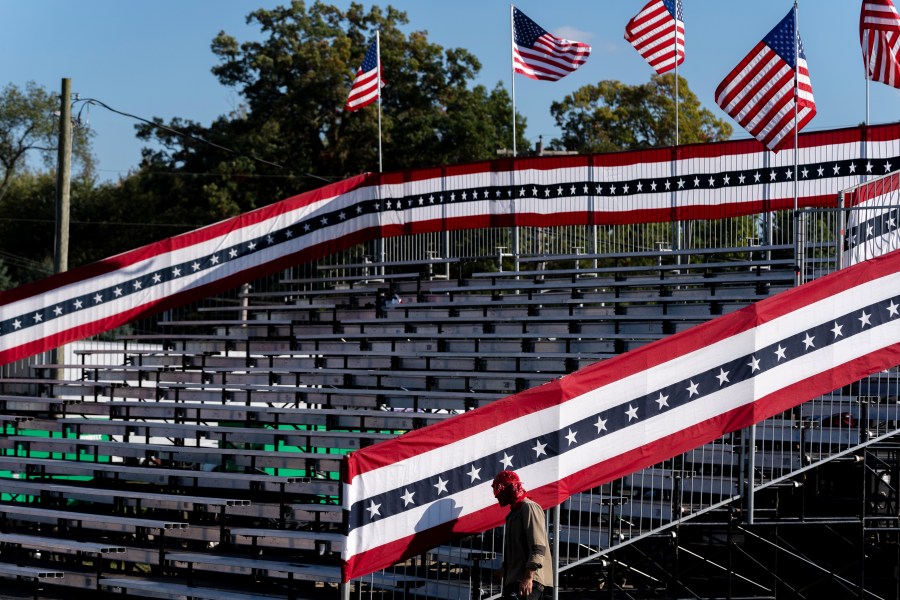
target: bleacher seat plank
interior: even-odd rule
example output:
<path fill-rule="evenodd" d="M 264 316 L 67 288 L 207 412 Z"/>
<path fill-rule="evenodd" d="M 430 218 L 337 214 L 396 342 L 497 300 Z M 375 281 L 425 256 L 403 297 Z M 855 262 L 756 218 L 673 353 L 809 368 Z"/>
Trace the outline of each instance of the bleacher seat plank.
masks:
<path fill-rule="evenodd" d="M 211 497 L 207 496 L 179 495 L 122 489 L 110 489 L 53 483 L 31 480 L 11 480 L 3 480 L 2 490 L 5 494 L 27 495 L 42 497 L 52 494 L 61 500 L 88 500 L 99 503 L 181 510 L 193 510 L 195 506 L 218 507 L 242 507 L 251 505 L 250 500 L 244 499 Z"/>
<path fill-rule="evenodd" d="M 324 544 L 324 552 L 338 552 L 342 550 L 345 539 L 344 535 L 340 533 L 286 529 L 236 528 L 231 528 L 229 532 L 233 539 L 246 538 L 250 539 L 254 548 L 261 546 L 273 548 L 283 548 L 305 550 L 316 550 L 320 548 L 319 544 Z"/>
<path fill-rule="evenodd" d="M 266 430 L 261 427 L 298 426 L 332 426 L 365 430 L 395 429 L 402 430 L 417 428 L 425 423 L 442 420 L 447 417 L 448 413 L 414 412 L 401 410 L 353 408 L 319 408 L 300 403 L 290 406 L 238 406 L 184 402 L 146 402 L 121 400 L 80 405 L 78 411 L 70 412 L 68 417 L 59 421 L 59 425 L 84 423 L 83 429 L 86 433 L 91 426 L 98 428 L 124 426 L 154 428 L 158 424 L 146 422 L 135 422 L 136 419 L 156 419 L 163 420 L 172 425 L 184 425 L 196 428 L 202 425 L 204 432 L 210 423 L 220 421 L 241 422 L 261 428 L 250 431 L 262 435 L 290 434 L 296 429 Z M 109 422 L 93 418 L 87 419 L 71 416 L 77 414 L 108 417 Z M 222 433 L 240 433 L 241 428 L 221 426 Z M 53 423 L 53 421 L 37 421 L 33 428 L 42 429 L 44 422 Z M 28 422 L 23 429 L 32 429 Z"/>
<path fill-rule="evenodd" d="M 550 260 L 557 262 L 572 260 L 576 261 L 593 260 L 599 260 L 615 262 L 621 260 L 637 262 L 649 260 L 655 262 L 662 260 L 679 261 L 680 257 L 687 258 L 694 256 L 718 256 L 740 254 L 745 255 L 749 258 L 769 255 L 773 252 L 793 251 L 793 246 L 789 244 L 766 244 L 768 245 L 708 248 L 697 248 L 641 252 L 578 253 L 529 256 L 525 255 L 518 257 L 519 263 L 529 263 L 546 262 Z M 689 259 L 680 261 L 688 264 Z"/>
<path fill-rule="evenodd" d="M 98 555 L 121 554 L 126 552 L 126 547 L 113 544 L 74 540 L 63 537 L 56 538 L 12 533 L 0 533 L 0 545 L 9 545 L 27 548 L 32 548 L 71 553 L 85 553 Z"/>
<path fill-rule="evenodd" d="M 354 436 L 364 437 L 370 440 L 390 439 L 392 435 L 375 432 L 333 431 L 311 428 L 287 428 L 291 422 L 286 412 L 279 412 L 282 428 L 252 427 L 205 424 L 201 426 L 184 423 L 159 423 L 70 418 L 46 421 L 47 425 L 35 425 L 34 429 L 62 431 L 80 437 L 89 434 L 113 435 L 125 438 L 122 443 L 140 444 L 142 439 L 162 437 L 183 440 L 197 440 L 219 441 L 223 445 L 230 443 L 268 444 L 276 447 L 276 451 L 279 446 L 320 447 L 324 439 L 331 438 L 329 445 L 344 447 L 346 441 Z M 413 429 L 412 419 L 408 419 L 410 427 L 401 427 L 399 422 L 391 424 L 387 418 L 382 418 L 374 429 L 383 429 L 391 426 L 395 429 Z M 309 426 L 308 420 L 295 411 L 295 420 Z M 334 419 L 325 416 L 320 420 L 323 426 L 331 423 Z"/>
<path fill-rule="evenodd" d="M 98 514 L 46 508 L 18 503 L 0 503 L 0 520 L 18 520 L 43 523 L 56 524 L 63 522 L 77 523 L 78 527 L 116 532 L 134 533 L 138 529 L 163 531 L 181 529 L 186 529 L 191 526 L 187 522 L 156 520 L 147 518 L 117 516 L 108 514 Z"/>
<path fill-rule="evenodd" d="M 53 475 L 85 475 L 104 480 L 141 482 L 168 485 L 181 486 L 186 489 L 205 488 L 255 490 L 280 493 L 286 488 L 297 489 L 308 483 L 307 477 L 281 476 L 258 473 L 215 472 L 198 470 L 176 469 L 161 467 L 142 467 L 126 466 L 121 463 L 100 463 L 84 461 L 74 461 L 6 456 L 0 456 L 0 469 L 26 474 L 30 477 L 38 478 Z"/>
<path fill-rule="evenodd" d="M 321 581 L 337 583 L 341 580 L 340 569 L 336 566 L 319 565 L 303 563 L 266 560 L 241 556 L 180 552 L 166 553 L 166 560 L 170 563 L 183 563 L 189 565 L 208 565 L 214 570 L 219 572 L 242 573 L 260 571 L 290 573 L 295 579 L 305 581 Z"/>
<path fill-rule="evenodd" d="M 65 573 L 61 571 L 43 568 L 13 565 L 6 563 L 0 562 L 0 577 L 12 577 L 30 579 L 59 579 L 64 577 Z"/>
<path fill-rule="evenodd" d="M 31 457 L 34 453 L 70 454 L 79 457 L 73 462 L 89 462 L 93 465 L 106 464 L 80 458 L 87 453 L 96 461 L 99 457 L 140 459 L 152 456 L 166 464 L 187 462 L 199 465 L 241 467 L 251 470 L 269 468 L 279 470 L 290 469 L 305 470 L 309 459 L 315 460 L 317 453 L 307 452 L 250 450 L 241 448 L 222 448 L 198 446 L 181 446 L 162 444 L 125 444 L 114 441 L 56 438 L 44 438 L 33 436 L 9 436 L 5 439 L 27 457 Z M 305 487 L 314 486 L 321 489 L 321 493 L 336 493 L 337 485 L 324 482 L 308 482 Z M 358 447 L 360 440 L 351 434 L 345 441 L 348 449 Z M 311 445 L 318 440 L 314 435 L 310 435 Z M 330 433 L 323 432 L 322 439 Z M 329 447 L 326 442 L 319 446 Z M 193 475 L 194 471 L 185 473 Z"/>
<path fill-rule="evenodd" d="M 244 591 L 237 591 L 215 588 L 194 586 L 157 579 L 151 579 L 103 577 L 98 582 L 100 587 L 113 590 L 120 589 L 124 595 L 129 591 L 152 593 L 154 597 L 187 598 L 194 600 L 283 600 L 284 596 L 275 596 Z"/>

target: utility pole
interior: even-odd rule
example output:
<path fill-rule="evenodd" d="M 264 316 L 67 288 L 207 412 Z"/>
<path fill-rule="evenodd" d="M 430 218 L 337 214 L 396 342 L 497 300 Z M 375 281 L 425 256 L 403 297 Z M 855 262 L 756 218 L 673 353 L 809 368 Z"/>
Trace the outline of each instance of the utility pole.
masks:
<path fill-rule="evenodd" d="M 54 268 L 56 273 L 66 272 L 68 265 L 70 190 L 72 141 L 71 96 L 71 80 L 63 77 L 60 101 L 60 121 L 58 147 L 57 189 L 56 198 L 56 219 Z"/>
<path fill-rule="evenodd" d="M 62 273 L 68 269 L 71 162 L 72 146 L 71 83 L 70 78 L 63 78 L 60 101 L 60 115 L 58 147 L 58 164 L 57 171 L 54 267 L 55 273 Z M 58 347 L 51 352 L 51 361 L 55 364 L 61 364 L 65 358 L 65 352 L 64 347 Z M 58 368 L 56 378 L 61 380 L 64 376 L 64 369 Z"/>

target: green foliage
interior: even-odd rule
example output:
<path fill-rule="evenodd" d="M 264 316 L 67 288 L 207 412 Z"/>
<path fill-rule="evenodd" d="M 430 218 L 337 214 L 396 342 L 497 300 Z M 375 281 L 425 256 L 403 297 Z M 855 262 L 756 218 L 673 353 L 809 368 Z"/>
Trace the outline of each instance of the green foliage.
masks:
<path fill-rule="evenodd" d="M 184 224 L 179 221 L 166 221 L 170 216 L 178 219 L 177 211 L 166 212 L 168 198 L 161 198 L 151 194 L 141 195 L 133 180 L 125 179 L 118 185 L 95 186 L 91 181 L 75 180 L 71 186 L 70 238 L 68 260 L 70 268 L 95 261 L 194 228 L 194 224 Z M 9 276 L 19 284 L 42 278 L 53 273 L 56 197 L 56 175 L 52 172 L 35 173 L 24 172 L 11 180 L 8 192 L 0 201 L 0 256 L 5 257 Z"/>
<path fill-rule="evenodd" d="M 242 42 L 222 31 L 210 45 L 219 62 L 213 71 L 223 85 L 233 88 L 243 104 L 207 125 L 180 119 L 136 126 L 138 138 L 156 143 L 144 149 L 140 169 L 115 183 L 98 185 L 93 177 L 89 130 L 77 126 L 74 130 L 69 259 L 72 268 L 214 222 L 359 173 L 378 170 L 378 106 L 372 105 L 352 114 L 343 110 L 352 81 L 376 30 L 380 31 L 385 80 L 381 121 L 385 171 L 492 159 L 498 149 L 511 146 L 511 98 L 499 84 L 492 89 L 471 85 L 482 65 L 465 49 L 445 49 L 428 41 L 427 32 L 403 33 L 408 17 L 392 7 L 366 9 L 354 3 L 345 11 L 321 2 L 295 2 L 269 10 L 256 10 L 247 18 L 261 33 L 257 40 Z M 23 90 L 10 84 L 0 94 L 0 252 L 11 280 L 21 284 L 51 274 L 53 261 L 59 97 L 30 82 Z M 517 118 L 518 146 L 526 146 L 524 118 Z M 28 169 L 39 157 L 45 169 Z"/>
<path fill-rule="evenodd" d="M 212 41 L 212 50 L 220 62 L 212 71 L 223 85 L 236 89 L 244 104 L 233 114 L 220 117 L 208 127 L 176 119 L 167 126 L 190 134 L 189 138 L 147 125 L 139 126 L 139 137 L 160 142 L 164 149 L 144 152 L 140 181 L 141 191 L 180 199 L 188 207 L 180 220 L 207 222 L 220 219 L 365 171 L 378 171 L 378 108 L 376 103 L 352 114 L 343 109 L 356 72 L 371 41 L 379 29 L 384 79 L 381 125 L 385 171 L 488 159 L 511 144 L 511 98 L 502 87 L 469 86 L 482 66 L 466 49 L 445 49 L 428 41 L 426 32 L 403 33 L 399 28 L 407 23 L 406 14 L 395 9 L 372 7 L 366 12 L 361 4 L 354 3 L 345 11 L 321 2 L 295 1 L 286 6 L 252 12 L 247 21 L 258 26 L 263 38 L 243 43 L 223 31 Z M 518 135 L 524 147 L 524 119 L 519 118 Z M 201 138 L 234 152 L 201 143 Z"/>
<path fill-rule="evenodd" d="M 73 185 L 69 259 L 70 266 L 89 263 L 181 233 L 195 229 L 204 223 L 195 221 L 190 209 L 190 204 L 186 199 L 158 194 L 144 187 L 142 178 L 128 177 L 114 185 L 110 184 L 90 189 Z"/>
<path fill-rule="evenodd" d="M 59 95 L 50 93 L 33 82 L 28 82 L 23 89 L 10 83 L 0 93 L 0 256 L 4 257 L 5 266 L 0 270 L 0 290 L 45 277 L 53 272 L 56 194 L 60 103 Z M 74 207 L 78 200 L 92 193 L 95 185 L 90 140 L 93 134 L 89 129 L 75 125 L 73 129 L 73 175 L 70 195 Z M 44 166 L 43 172 L 34 166 L 36 162 Z"/>
<path fill-rule="evenodd" d="M 53 172 L 39 173 L 23 172 L 9 181 L 6 194 L 0 200 L 0 248 L 6 261 L 10 276 L 20 284 L 51 275 L 53 270 L 56 176 Z"/>
<path fill-rule="evenodd" d="M 652 75 L 650 82 L 639 85 L 627 85 L 618 81 L 608 80 L 582 87 L 551 106 L 551 112 L 562 132 L 562 137 L 551 142 L 550 148 L 577 151 L 581 153 L 597 153 L 675 145 L 675 74 Z M 712 142 L 729 138 L 733 130 L 727 122 L 717 119 L 711 111 L 703 108 L 683 77 L 678 78 L 678 124 L 680 144 Z M 600 245 L 612 252 L 621 252 L 631 248 L 647 251 L 657 250 L 661 244 L 678 243 L 674 225 L 667 223 L 625 225 L 609 228 L 600 234 Z M 704 231 L 696 234 L 715 236 L 719 230 L 715 225 L 706 225 Z M 753 235 L 755 224 L 742 224 L 741 236 Z"/>
<path fill-rule="evenodd" d="M 72 183 L 69 265 L 74 267 L 193 229 L 362 172 L 378 170 L 379 109 L 375 104 L 350 114 L 343 109 L 354 76 L 377 29 L 380 33 L 384 79 L 380 125 L 386 171 L 488 160 L 511 145 L 511 98 L 503 86 L 472 85 L 482 66 L 474 55 L 462 48 L 444 48 L 429 41 L 427 31 L 404 32 L 408 16 L 390 6 L 365 8 L 357 2 L 343 10 L 319 1 L 308 3 L 298 0 L 276 8 L 255 10 L 247 19 L 261 34 L 246 42 L 221 31 L 210 45 L 218 62 L 212 73 L 241 99 L 241 105 L 207 125 L 178 118 L 135 127 L 139 138 L 156 144 L 144 149 L 139 170 L 113 184 L 97 185 L 93 178 L 89 130 L 75 127 L 74 162 L 81 167 Z M 0 252 L 6 262 L 5 277 L 20 284 L 48 275 L 52 264 L 56 179 L 55 172 L 59 98 L 30 82 L 23 90 L 9 85 L 0 94 Z M 551 112 L 564 133 L 550 148 L 594 152 L 672 144 L 674 127 L 673 76 L 668 74 L 636 87 L 610 81 L 584 87 L 552 106 Z M 731 133 L 730 126 L 705 110 L 682 78 L 679 85 L 681 143 L 726 139 Z M 667 223 L 648 228 L 601 233 L 601 247 L 613 249 L 621 246 L 655 248 L 657 242 L 673 238 Z M 517 147 L 527 148 L 525 119 L 517 115 Z M 30 172 L 24 158 L 38 152 L 46 171 Z M 496 266 L 496 259 L 489 257 L 483 267 Z"/>
<path fill-rule="evenodd" d="M 15 282 L 9 273 L 9 271 L 6 265 L 2 259 L 0 259 L 0 291 L 10 289 L 17 286 Z"/>
<path fill-rule="evenodd" d="M 594 153 L 674 145 L 675 138 L 675 80 L 673 74 L 653 75 L 649 82 L 641 85 L 627 85 L 618 81 L 607 80 L 580 88 L 560 102 L 551 104 L 551 112 L 562 132 L 562 138 L 553 140 L 550 146 L 556 149 L 574 150 L 583 153 Z M 702 107 L 697 97 L 689 88 L 686 79 L 679 77 L 678 94 L 680 101 L 678 113 L 680 144 L 717 141 L 729 138 L 733 129 L 727 122 L 717 119 L 712 112 Z"/>
<path fill-rule="evenodd" d="M 33 82 L 28 82 L 23 89 L 11 83 L 0 91 L 0 200 L 8 191 L 13 177 L 27 169 L 27 161 L 30 154 L 37 153 L 47 168 L 56 166 L 60 103 L 58 94 L 52 94 Z M 80 167 L 80 173 L 76 176 L 89 180 L 93 174 L 93 160 L 90 150 L 91 130 L 76 126 L 73 131 L 73 164 Z"/>

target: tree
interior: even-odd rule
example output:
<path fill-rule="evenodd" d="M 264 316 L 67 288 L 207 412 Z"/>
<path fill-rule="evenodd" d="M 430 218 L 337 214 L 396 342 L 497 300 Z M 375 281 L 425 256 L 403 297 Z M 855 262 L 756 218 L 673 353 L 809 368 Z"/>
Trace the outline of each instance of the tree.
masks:
<path fill-rule="evenodd" d="M 48 92 L 33 82 L 28 82 L 23 90 L 11 83 L 0 92 L 0 201 L 7 192 L 14 176 L 27 169 L 27 161 L 30 153 L 37 152 L 47 168 L 55 164 L 57 157 L 57 147 L 59 124 L 59 96 Z M 76 127 L 73 134 L 73 163 L 81 166 L 80 177 L 90 178 L 93 174 L 93 160 L 90 149 L 91 132 L 88 128 Z"/>
<path fill-rule="evenodd" d="M 14 281 L 10 275 L 5 263 L 1 258 L 0 260 L 0 291 L 6 290 L 15 287 Z"/>
<path fill-rule="evenodd" d="M 24 283 L 45 277 L 53 273 L 53 268 L 56 179 L 55 172 L 37 172 L 25 171 L 10 179 L 6 195 L 0 201 L 0 250 L 8 268 L 8 275 L 18 283 Z M 72 199 L 75 204 L 77 185 L 73 185 Z"/>
<path fill-rule="evenodd" d="M 152 212 L 158 204 L 154 196 L 138 194 L 128 180 L 116 184 L 95 185 L 91 180 L 77 179 L 72 182 L 71 197 L 69 263 L 73 266 L 89 263 L 156 240 L 188 230 L 194 227 L 176 223 L 157 223 L 159 216 Z M 28 171 L 16 175 L 11 181 L 8 192 L 0 202 L 0 258 L 4 259 L 10 278 L 17 283 L 26 283 L 52 274 L 54 261 L 54 228 L 56 204 L 56 174 L 51 171 L 38 172 Z"/>
<path fill-rule="evenodd" d="M 23 283 L 47 276 L 53 272 L 54 229 L 57 182 L 56 171 L 60 103 L 59 95 L 50 93 L 32 81 L 22 89 L 10 83 L 0 93 L 0 216 L 0 251 L 5 263 L 0 273 L 0 286 Z M 77 212 L 79 199 L 94 188 L 93 161 L 90 144 L 92 133 L 87 127 L 75 126 L 73 130 L 73 164 L 75 168 L 72 183 L 72 213 Z"/>
<path fill-rule="evenodd" d="M 226 217 L 354 174 L 378 170 L 378 113 L 375 104 L 351 114 L 343 110 L 351 84 L 375 31 L 380 30 L 382 63 L 385 82 L 382 101 L 382 133 L 385 170 L 484 160 L 496 156 L 496 150 L 512 145 L 511 99 L 502 87 L 469 86 L 482 66 L 466 49 L 445 49 L 428 41 L 426 32 L 403 33 L 399 28 L 407 23 L 406 14 L 391 7 L 365 9 L 355 2 L 345 11 L 318 1 L 309 6 L 298 0 L 286 6 L 252 12 L 247 20 L 260 26 L 262 40 L 242 42 L 222 31 L 213 41 L 212 50 L 221 62 L 212 70 L 222 84 L 234 88 L 245 103 L 234 114 L 222 116 L 208 127 L 192 122 L 172 121 L 168 130 L 148 125 L 138 127 L 141 138 L 161 142 L 163 150 L 145 152 L 142 162 L 144 185 L 190 206 L 181 219 L 209 221 Z M 519 119 L 519 142 L 525 146 L 524 119 Z"/>
<path fill-rule="evenodd" d="M 627 85 L 618 81 L 607 80 L 580 88 L 560 102 L 551 104 L 551 113 L 562 132 L 562 138 L 552 140 L 552 147 L 584 153 L 604 152 L 674 145 L 675 131 L 674 74 L 658 75 L 654 74 L 648 83 L 637 85 Z M 716 118 L 713 113 L 703 107 L 683 77 L 679 77 L 679 143 L 683 144 L 724 140 L 731 136 L 732 128 L 728 123 Z"/>
<path fill-rule="evenodd" d="M 664 75 L 653 75 L 648 83 L 637 85 L 627 85 L 618 81 L 607 80 L 580 88 L 560 102 L 551 104 L 551 112 L 562 132 L 562 137 L 551 142 L 551 148 L 593 153 L 638 149 L 675 145 L 674 73 Z M 711 222 L 697 221 L 682 225 L 683 233 L 679 234 L 677 224 L 661 223 L 609 227 L 602 235 L 606 238 L 600 243 L 614 251 L 623 251 L 632 248 L 648 251 L 656 250 L 658 246 L 673 243 L 681 247 L 708 246 L 721 238 L 724 231 L 730 236 L 728 245 L 744 244 L 746 238 L 759 236 L 756 223 L 751 219 L 734 219 L 730 227 L 723 228 Z M 727 122 L 717 119 L 711 111 L 704 109 L 684 78 L 679 77 L 679 144 L 712 142 L 729 138 L 733 130 Z"/>

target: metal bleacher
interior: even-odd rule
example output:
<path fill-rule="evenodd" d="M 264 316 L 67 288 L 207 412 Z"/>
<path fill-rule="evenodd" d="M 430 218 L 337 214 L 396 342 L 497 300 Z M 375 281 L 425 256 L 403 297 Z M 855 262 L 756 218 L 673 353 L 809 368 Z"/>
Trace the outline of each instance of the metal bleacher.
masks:
<path fill-rule="evenodd" d="M 285 276 L 270 289 L 243 290 L 237 297 L 162 316 L 155 331 L 122 333 L 114 346 L 73 348 L 75 360 L 34 364 L 31 376 L 0 379 L 0 578 L 18 578 L 50 590 L 94 590 L 136 597 L 179 598 L 337 598 L 343 526 L 340 479 L 343 457 L 350 452 L 535 386 L 788 289 L 795 283 L 794 260 L 768 258 L 781 246 L 620 255 L 572 255 L 521 257 L 516 270 L 480 271 L 458 259 L 318 266 L 322 277 Z M 666 463 L 566 500 L 555 532 L 563 563 L 597 565 L 596 551 L 657 533 L 661 527 L 722 505 L 740 495 L 747 473 L 741 473 L 746 434 L 740 432 Z M 897 427 L 898 415 L 882 405 L 860 415 L 859 393 L 803 409 L 757 427 L 757 482 L 777 483 L 796 470 L 861 444 L 859 420 L 877 419 L 884 431 Z M 491 534 L 470 542 L 470 550 L 438 548 L 402 572 L 384 572 L 356 584 L 356 593 L 379 589 L 382 597 L 470 597 L 474 580 L 487 591 L 495 556 Z M 467 573 L 461 580 L 427 574 L 448 573 L 454 563 Z M 435 263 L 455 270 L 452 277 L 434 276 Z M 849 414 L 846 423 L 832 415 Z"/>

